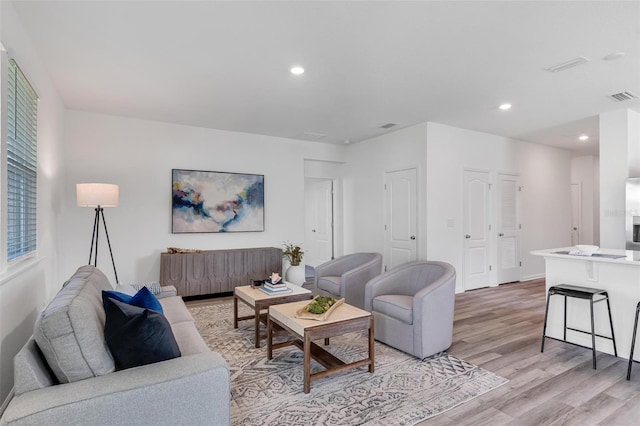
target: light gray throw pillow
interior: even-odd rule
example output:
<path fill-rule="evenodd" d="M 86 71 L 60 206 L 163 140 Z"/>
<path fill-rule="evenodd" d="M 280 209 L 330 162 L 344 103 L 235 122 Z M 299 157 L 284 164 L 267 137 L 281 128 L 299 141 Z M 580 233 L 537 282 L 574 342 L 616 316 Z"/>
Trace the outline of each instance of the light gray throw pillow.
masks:
<path fill-rule="evenodd" d="M 113 289 L 102 272 L 91 266 L 84 266 L 78 270 L 40 315 L 35 324 L 34 337 L 50 367 L 61 383 L 73 382 L 110 373 L 115 370 L 115 364 L 106 344 L 104 334 L 105 313 L 102 304 L 101 289 Z"/>

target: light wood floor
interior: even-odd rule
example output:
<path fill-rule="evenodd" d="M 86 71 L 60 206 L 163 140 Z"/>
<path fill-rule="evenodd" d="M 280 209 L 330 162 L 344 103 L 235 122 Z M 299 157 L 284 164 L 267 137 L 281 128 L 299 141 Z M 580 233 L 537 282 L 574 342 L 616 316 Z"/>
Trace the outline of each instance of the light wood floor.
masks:
<path fill-rule="evenodd" d="M 510 380 L 506 385 L 420 424 L 421 426 L 446 425 L 569 425 L 640 425 L 640 364 L 635 364 L 631 381 L 626 381 L 627 360 L 606 354 L 597 354 L 597 370 L 592 369 L 591 350 L 548 339 L 546 340 L 544 353 L 539 352 L 545 304 L 545 282 L 541 279 L 520 283 L 507 284 L 498 287 L 471 291 L 456 296 L 454 328 L 454 342 L 448 352 Z M 632 336 L 615 336 L 619 339 L 630 339 Z"/>
<path fill-rule="evenodd" d="M 545 301 L 545 282 L 541 279 L 520 283 L 508 284 L 497 287 L 470 291 L 456 296 L 454 327 L 454 341 L 448 352 L 456 356 L 511 380 L 507 384 L 430 420 L 419 423 L 420 426 L 448 425 L 596 425 L 640 425 L 640 364 L 635 364 L 631 381 L 626 381 L 627 360 L 606 354 L 598 354 L 597 360 L 598 370 L 592 370 L 591 350 L 547 339 L 544 353 L 539 353 Z M 211 300 L 187 302 L 190 305 L 217 303 Z M 630 339 L 630 336 L 617 336 L 618 339 Z"/>

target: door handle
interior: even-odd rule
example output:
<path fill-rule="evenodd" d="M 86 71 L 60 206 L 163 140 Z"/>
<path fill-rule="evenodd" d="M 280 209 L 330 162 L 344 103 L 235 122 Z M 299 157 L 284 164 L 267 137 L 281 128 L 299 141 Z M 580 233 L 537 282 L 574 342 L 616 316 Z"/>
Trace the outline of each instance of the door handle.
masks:
<path fill-rule="evenodd" d="M 576 231 L 579 229 L 577 227 L 573 227 L 573 230 Z"/>
<path fill-rule="evenodd" d="M 416 237 L 412 235 L 410 238 L 411 240 L 415 240 L 416 238 Z"/>
<path fill-rule="evenodd" d="M 504 233 L 499 233 L 498 235 L 499 237 L 503 237 L 504 235 Z"/>
<path fill-rule="evenodd" d="M 471 235 L 467 234 L 465 235 L 465 239 L 470 239 L 471 237 Z"/>

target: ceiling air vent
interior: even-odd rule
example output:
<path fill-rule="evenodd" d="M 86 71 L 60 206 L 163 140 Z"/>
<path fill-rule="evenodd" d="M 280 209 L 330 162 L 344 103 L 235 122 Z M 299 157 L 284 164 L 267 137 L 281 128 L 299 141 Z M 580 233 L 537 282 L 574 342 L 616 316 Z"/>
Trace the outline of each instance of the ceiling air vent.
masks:
<path fill-rule="evenodd" d="M 581 56 L 562 63 L 544 69 L 547 71 L 554 73 L 566 70 L 589 62 L 587 58 Z"/>
<path fill-rule="evenodd" d="M 610 95 L 608 97 L 617 102 L 620 102 L 633 99 L 637 99 L 638 95 L 628 91 L 627 91 L 622 92 Z"/>
<path fill-rule="evenodd" d="M 326 136 L 326 134 L 323 134 L 311 132 L 303 132 L 304 137 L 310 139 L 320 139 Z"/>
<path fill-rule="evenodd" d="M 388 123 L 386 124 L 385 124 L 381 126 L 380 127 L 380 128 L 387 129 L 388 129 L 397 125 L 396 123 Z"/>

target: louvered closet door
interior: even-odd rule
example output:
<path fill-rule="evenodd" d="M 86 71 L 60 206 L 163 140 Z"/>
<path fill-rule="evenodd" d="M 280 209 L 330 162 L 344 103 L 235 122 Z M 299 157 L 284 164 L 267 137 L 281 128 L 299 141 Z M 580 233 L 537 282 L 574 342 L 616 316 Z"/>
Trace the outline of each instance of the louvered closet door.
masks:
<path fill-rule="evenodd" d="M 499 174 L 498 179 L 497 198 L 498 196 L 497 244 L 498 284 L 517 281 L 520 281 L 521 276 L 520 253 L 520 192 L 519 175 Z"/>

